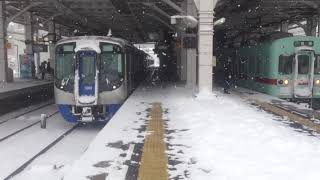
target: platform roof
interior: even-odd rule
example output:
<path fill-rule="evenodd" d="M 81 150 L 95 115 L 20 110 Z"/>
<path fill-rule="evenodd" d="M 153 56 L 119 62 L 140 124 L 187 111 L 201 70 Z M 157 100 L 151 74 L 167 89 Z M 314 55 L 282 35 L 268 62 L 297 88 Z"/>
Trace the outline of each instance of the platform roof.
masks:
<path fill-rule="evenodd" d="M 320 14 L 320 0 L 220 0 L 217 4 L 215 11 L 216 12 L 215 16 L 218 18 L 225 17 L 227 21 L 223 25 L 216 28 L 218 30 L 225 30 L 229 39 L 236 37 L 240 34 L 244 32 L 261 32 L 273 30 L 278 28 L 280 23 L 285 21 L 289 21 L 291 23 L 298 23 L 307 18 Z"/>
<path fill-rule="evenodd" d="M 72 29 L 80 29 L 83 31 L 98 33 L 107 33 L 109 28 L 112 28 L 113 34 L 116 36 L 124 37 L 136 41 L 148 41 L 149 33 L 158 32 L 164 30 L 170 30 L 170 16 L 179 14 L 176 9 L 166 3 L 162 0 L 29 0 L 29 2 L 24 0 L 6 0 L 8 17 L 10 17 L 26 8 L 30 8 L 28 10 L 33 12 L 33 14 L 39 22 L 47 22 L 51 19 L 54 18 L 56 22 Z M 175 5 L 180 6 L 183 0 L 171 0 Z M 15 22 L 23 23 L 23 17 L 19 15 L 19 18 L 15 18 Z"/>
<path fill-rule="evenodd" d="M 180 12 L 174 6 L 180 7 L 185 0 L 27 0 L 6 0 L 8 18 L 29 7 L 38 21 L 46 24 L 50 19 L 54 18 L 56 22 L 67 27 L 72 31 L 79 28 L 82 31 L 106 34 L 111 27 L 114 35 L 138 42 L 146 41 L 150 40 L 150 34 L 165 30 L 172 30 L 170 23 L 170 16 L 180 14 Z M 215 10 L 215 14 L 216 20 L 225 16 L 226 22 L 222 25 L 216 27 L 216 30 L 221 30 L 227 32 L 227 38 L 231 39 L 236 37 L 243 32 L 260 32 L 269 31 L 278 28 L 280 23 L 284 21 L 297 22 L 320 13 L 320 0 L 219 0 Z M 14 22 L 24 23 L 23 17 L 19 16 Z M 174 3 L 172 7 L 168 1 Z"/>

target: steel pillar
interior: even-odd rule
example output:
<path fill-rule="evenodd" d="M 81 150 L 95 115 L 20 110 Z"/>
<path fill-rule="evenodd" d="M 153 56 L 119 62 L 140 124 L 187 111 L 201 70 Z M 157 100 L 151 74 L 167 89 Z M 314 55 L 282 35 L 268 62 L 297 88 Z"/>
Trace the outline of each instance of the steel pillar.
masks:
<path fill-rule="evenodd" d="M 36 52 L 35 54 L 36 56 L 35 57 L 35 61 L 36 73 L 40 73 L 40 68 L 39 70 L 40 62 L 40 52 Z M 35 29 L 35 33 L 36 41 L 37 45 L 39 42 L 38 43 L 39 39 L 39 29 L 37 29 L 39 28 Z"/>
<path fill-rule="evenodd" d="M 4 1 L 0 1 L 0 81 L 3 82 L 7 82 L 8 80 L 8 61 L 7 57 L 6 40 L 6 26 L 5 19 L 6 21 L 5 12 L 5 3 Z"/>
<path fill-rule="evenodd" d="M 315 17 L 311 17 L 307 19 L 307 23 L 306 25 L 305 32 L 307 36 L 316 36 L 317 32 L 316 34 L 316 29 L 318 24 L 318 20 L 317 17 L 313 16 Z"/>
<path fill-rule="evenodd" d="M 56 38 L 55 25 L 54 21 L 50 21 L 49 24 L 49 52 L 50 57 L 49 61 L 51 65 L 51 68 L 55 68 L 54 63 L 55 65 L 55 44 Z"/>
<path fill-rule="evenodd" d="M 198 74 L 198 80 L 199 94 L 212 94 L 212 88 L 213 84 L 212 79 L 213 74 L 212 70 L 213 62 L 213 23 L 214 5 L 216 4 L 216 0 L 202 0 L 200 1 L 199 2 L 199 17 L 198 46 L 199 59 Z"/>
<path fill-rule="evenodd" d="M 280 31 L 283 32 L 288 32 L 289 28 L 289 22 L 287 21 L 283 21 L 285 22 L 281 22 L 280 27 Z"/>
<path fill-rule="evenodd" d="M 183 81 L 187 81 L 187 72 L 188 74 L 187 69 L 187 49 L 185 48 L 184 47 L 183 41 L 184 35 L 182 35 L 181 40 L 181 51 L 179 52 L 181 52 L 180 56 L 181 54 L 180 59 L 181 57 L 180 64 L 181 62 L 180 66 L 181 70 L 180 79 Z"/>
<path fill-rule="evenodd" d="M 187 87 L 194 89 L 195 89 L 197 81 L 197 52 L 196 47 L 191 47 L 193 48 L 187 48 Z M 186 10 L 187 14 L 195 17 L 197 16 L 197 9 L 193 0 L 186 0 L 187 6 Z M 194 39 L 198 38 L 196 37 L 198 36 L 194 33 L 191 33 L 187 34 L 187 37 Z"/>
<path fill-rule="evenodd" d="M 27 57 L 28 62 L 30 65 L 30 71 L 32 72 L 29 72 L 28 78 L 36 78 L 34 77 L 35 73 L 32 73 L 36 71 L 35 68 L 34 56 L 33 47 L 33 34 L 32 17 L 32 13 L 30 12 L 26 12 L 24 13 L 25 25 L 25 40 L 26 48 L 25 52 Z M 23 77 L 26 78 L 28 77 Z"/>

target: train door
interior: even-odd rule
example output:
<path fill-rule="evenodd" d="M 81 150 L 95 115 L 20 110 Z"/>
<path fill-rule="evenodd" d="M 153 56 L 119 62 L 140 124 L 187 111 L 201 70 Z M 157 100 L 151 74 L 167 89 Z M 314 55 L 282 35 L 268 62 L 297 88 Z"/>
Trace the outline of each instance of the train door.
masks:
<path fill-rule="evenodd" d="M 131 93 L 133 84 L 131 83 L 133 83 L 132 80 L 132 62 L 133 64 L 132 60 L 131 49 L 127 52 L 126 56 L 127 58 L 127 72 L 128 88 L 128 94 L 130 94 Z"/>
<path fill-rule="evenodd" d="M 76 89 L 77 99 L 77 104 L 80 105 L 93 105 L 97 104 L 98 97 L 97 86 L 98 85 L 97 78 L 96 62 L 97 60 L 97 53 L 93 51 L 79 51 L 77 55 L 77 78 L 77 83 L 74 83 L 78 86 L 74 89 Z"/>
<path fill-rule="evenodd" d="M 313 91 L 314 71 L 314 66 L 315 56 L 313 51 L 298 51 L 295 56 L 294 67 L 294 85 L 293 90 L 295 99 L 296 98 L 311 98 L 312 96 Z"/>

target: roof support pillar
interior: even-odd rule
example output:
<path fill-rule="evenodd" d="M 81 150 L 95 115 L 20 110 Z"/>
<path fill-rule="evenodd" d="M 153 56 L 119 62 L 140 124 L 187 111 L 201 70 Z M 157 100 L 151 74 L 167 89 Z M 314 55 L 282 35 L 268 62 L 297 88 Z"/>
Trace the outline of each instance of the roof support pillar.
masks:
<path fill-rule="evenodd" d="M 33 47 L 33 34 L 32 17 L 32 13 L 27 11 L 27 12 L 24 13 L 25 25 L 25 37 L 26 51 L 25 51 L 27 59 L 29 66 L 26 66 L 30 68 L 27 72 L 29 73 L 24 75 L 26 76 L 23 78 L 35 78 L 35 70 L 34 56 Z"/>
<path fill-rule="evenodd" d="M 0 81 L 3 82 L 7 82 L 8 80 L 8 61 L 7 57 L 6 40 L 6 35 L 5 10 L 5 3 L 4 1 L 0 1 Z"/>
<path fill-rule="evenodd" d="M 39 70 L 40 62 L 40 52 L 36 52 L 35 55 L 35 61 L 36 73 L 40 73 L 40 68 Z M 39 41 L 38 43 L 39 39 L 39 28 L 37 25 L 34 30 L 35 32 L 36 42 L 38 45 Z"/>
<path fill-rule="evenodd" d="M 187 32 L 184 36 L 185 39 L 186 37 L 186 41 L 182 43 L 185 49 L 186 47 L 187 67 L 187 82 L 186 86 L 189 88 L 194 89 L 196 88 L 197 80 L 197 51 L 196 47 L 197 33 L 192 30 L 187 30 L 190 32 Z M 185 0 L 186 7 L 185 12 L 187 12 L 187 15 L 192 15 L 190 16 L 196 17 L 197 15 L 197 9 L 195 5 L 193 0 Z M 187 44 L 184 43 L 189 43 Z"/>
<path fill-rule="evenodd" d="M 316 36 L 317 32 L 316 34 L 316 29 L 318 24 L 318 20 L 316 19 L 319 19 L 315 16 L 308 18 L 307 21 L 305 32 L 307 36 Z"/>
<path fill-rule="evenodd" d="M 49 30 L 48 34 L 49 40 L 49 53 L 50 57 L 49 61 L 51 65 L 51 68 L 55 68 L 55 48 L 56 36 L 55 27 L 55 23 L 52 19 L 49 23 Z"/>
<path fill-rule="evenodd" d="M 199 17 L 198 44 L 199 60 L 198 65 L 199 63 L 198 70 L 198 80 L 199 94 L 212 94 L 213 78 L 212 80 L 213 68 L 213 23 L 214 5 L 216 4 L 216 0 L 203 0 L 199 1 Z"/>
<path fill-rule="evenodd" d="M 283 32 L 288 32 L 289 28 L 289 22 L 287 21 L 283 21 L 282 23 L 281 21 L 280 27 L 280 31 Z"/>

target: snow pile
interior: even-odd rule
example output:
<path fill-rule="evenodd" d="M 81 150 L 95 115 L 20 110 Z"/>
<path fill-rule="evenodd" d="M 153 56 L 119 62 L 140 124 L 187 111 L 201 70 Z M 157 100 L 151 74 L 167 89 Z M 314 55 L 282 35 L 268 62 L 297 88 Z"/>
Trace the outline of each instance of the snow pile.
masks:
<path fill-rule="evenodd" d="M 196 98 L 187 89 L 168 86 L 166 88 L 140 88 L 133 94 L 120 111 L 97 137 L 83 157 L 79 160 L 64 179 L 86 179 L 95 175 L 103 175 L 109 179 L 124 179 L 127 172 L 125 161 L 130 160 L 132 148 L 131 144 L 126 152 L 126 157 L 119 156 L 125 150 L 108 147 L 108 143 L 121 141 L 123 144 L 142 141 L 136 136 L 140 134 L 135 129 L 141 125 L 140 120 L 143 114 L 137 115 L 136 112 L 140 112 L 147 108 L 151 102 L 161 102 L 164 110 L 164 117 L 167 121 L 167 134 L 165 140 L 168 144 L 169 168 L 170 179 L 182 179 L 201 180 L 205 179 L 226 180 L 268 180 L 272 179 L 291 180 L 318 180 L 318 164 L 320 160 L 320 142 L 319 138 L 303 132 L 299 132 L 277 117 L 260 110 L 243 99 L 233 95 L 224 95 L 219 92 L 215 92 L 216 96 L 208 98 Z M 111 167 L 95 167 L 99 162 L 111 162 Z"/>

